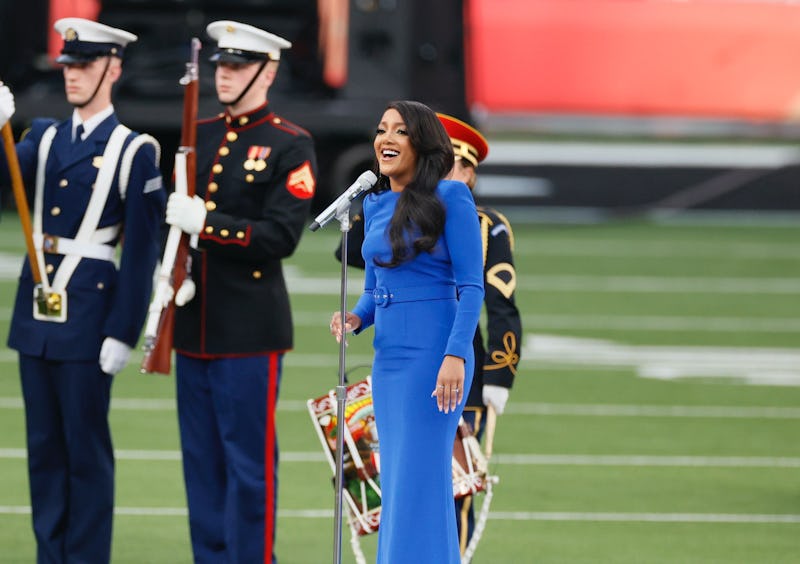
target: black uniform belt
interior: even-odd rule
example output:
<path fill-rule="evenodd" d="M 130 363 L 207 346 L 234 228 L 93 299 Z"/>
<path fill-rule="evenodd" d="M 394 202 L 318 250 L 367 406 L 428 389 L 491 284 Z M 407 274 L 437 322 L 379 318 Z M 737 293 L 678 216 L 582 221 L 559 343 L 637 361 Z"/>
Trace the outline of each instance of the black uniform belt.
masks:
<path fill-rule="evenodd" d="M 457 299 L 457 290 L 455 285 L 429 285 L 427 286 L 401 287 L 390 289 L 382 286 L 374 289 L 372 293 L 373 298 L 377 306 L 382 307 L 387 307 L 391 303 L 397 303 L 417 301 L 447 299 Z"/>

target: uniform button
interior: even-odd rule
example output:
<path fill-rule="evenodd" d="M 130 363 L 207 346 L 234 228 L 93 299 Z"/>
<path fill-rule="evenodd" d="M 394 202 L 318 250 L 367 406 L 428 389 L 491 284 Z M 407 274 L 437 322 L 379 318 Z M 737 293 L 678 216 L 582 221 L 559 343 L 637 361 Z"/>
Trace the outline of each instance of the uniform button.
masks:
<path fill-rule="evenodd" d="M 51 209 L 51 215 L 56 216 L 58 216 L 61 212 L 61 211 L 60 207 L 56 206 Z"/>
<path fill-rule="evenodd" d="M 236 234 L 236 237 L 239 239 L 244 239 L 245 235 L 246 234 L 242 231 L 238 231 Z"/>
<path fill-rule="evenodd" d="M 237 140 L 238 136 L 236 132 L 230 131 L 226 134 L 226 137 L 229 142 L 233 142 Z"/>
<path fill-rule="evenodd" d="M 45 268 L 46 272 L 49 274 L 53 272 L 54 270 L 54 266 L 51 264 L 47 264 Z"/>
<path fill-rule="evenodd" d="M 214 193 L 218 191 L 218 184 L 215 182 L 210 182 L 207 188 L 210 193 Z"/>
<path fill-rule="evenodd" d="M 244 117 L 239 118 L 239 125 L 242 126 L 246 125 L 249 121 L 249 118 L 246 116 L 242 116 Z"/>
<path fill-rule="evenodd" d="M 205 206 L 208 211 L 212 211 L 216 209 L 217 206 L 215 202 L 211 201 L 207 201 L 205 204 Z"/>
<path fill-rule="evenodd" d="M 212 234 L 214 230 L 213 226 L 206 226 L 205 229 L 205 233 L 210 234 Z"/>
<path fill-rule="evenodd" d="M 225 119 L 226 123 L 229 124 L 231 123 L 231 118 L 230 116 L 226 116 Z M 224 115 L 225 114 L 220 114 L 220 116 Z"/>
<path fill-rule="evenodd" d="M 223 171 L 223 167 L 222 164 L 218 163 L 214 165 L 213 164 L 212 171 L 214 174 L 218 174 L 222 172 Z"/>
<path fill-rule="evenodd" d="M 228 237 L 230 232 L 226 229 L 221 229 L 220 231 L 220 235 L 223 237 Z"/>
<path fill-rule="evenodd" d="M 276 124 L 280 124 L 281 122 L 280 118 L 275 117 L 273 120 L 274 123 Z"/>
<path fill-rule="evenodd" d="M 254 182 L 254 175 L 250 174 L 247 174 L 245 178 L 246 180 L 246 182 L 250 183 Z"/>
<path fill-rule="evenodd" d="M 222 156 L 226 156 L 230 153 L 230 149 L 226 146 L 222 146 L 224 147 L 220 147 L 219 152 L 220 155 Z"/>
<path fill-rule="evenodd" d="M 67 179 L 61 179 L 59 183 L 59 186 L 63 188 L 67 187 L 69 183 Z"/>
<path fill-rule="evenodd" d="M 97 289 L 102 290 L 104 289 L 104 283 L 102 282 L 98 282 L 97 285 Z"/>
<path fill-rule="evenodd" d="M 252 275 L 254 279 L 259 279 L 263 276 L 262 275 L 261 271 L 257 270 L 256 270 L 254 271 L 253 271 Z"/>

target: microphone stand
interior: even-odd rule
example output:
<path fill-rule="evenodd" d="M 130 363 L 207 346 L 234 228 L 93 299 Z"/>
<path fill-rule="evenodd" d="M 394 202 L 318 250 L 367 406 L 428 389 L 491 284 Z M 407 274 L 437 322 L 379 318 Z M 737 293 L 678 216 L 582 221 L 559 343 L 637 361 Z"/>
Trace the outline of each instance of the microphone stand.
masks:
<path fill-rule="evenodd" d="M 350 229 L 350 201 L 347 201 L 337 208 L 335 217 L 339 222 L 342 235 L 341 252 L 342 250 L 341 271 L 340 298 L 340 322 L 342 329 L 342 335 L 339 345 L 339 379 L 336 387 L 337 419 L 337 428 L 335 452 L 335 502 L 334 525 L 334 564 L 341 564 L 342 560 L 343 483 L 344 463 L 343 465 L 345 422 L 346 392 L 346 365 L 345 360 L 346 338 L 345 323 L 347 307 L 347 248 L 348 244 L 347 235 Z"/>

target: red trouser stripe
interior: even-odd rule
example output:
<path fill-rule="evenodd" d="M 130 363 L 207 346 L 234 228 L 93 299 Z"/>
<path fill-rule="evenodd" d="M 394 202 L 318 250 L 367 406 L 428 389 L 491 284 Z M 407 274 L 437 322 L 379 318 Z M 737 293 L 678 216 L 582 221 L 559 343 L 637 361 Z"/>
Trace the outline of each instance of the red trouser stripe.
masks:
<path fill-rule="evenodd" d="M 264 564 L 271 564 L 274 544 L 275 514 L 275 417 L 278 365 L 278 354 L 273 353 L 269 355 L 269 365 L 266 418 L 265 448 L 264 452 L 265 462 L 265 497 Z"/>

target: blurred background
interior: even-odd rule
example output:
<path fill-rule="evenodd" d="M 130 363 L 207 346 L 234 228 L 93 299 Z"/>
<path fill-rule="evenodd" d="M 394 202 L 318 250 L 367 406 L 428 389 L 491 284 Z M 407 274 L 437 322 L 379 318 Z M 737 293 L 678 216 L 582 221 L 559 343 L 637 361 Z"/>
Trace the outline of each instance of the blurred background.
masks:
<path fill-rule="evenodd" d="M 191 36 L 204 41 L 204 62 L 212 49 L 204 27 L 215 19 L 235 19 L 272 31 L 293 41 L 270 96 L 276 111 L 310 130 L 316 141 L 321 170 L 317 207 L 330 200 L 371 164 L 370 142 L 374 123 L 388 100 L 410 98 L 475 123 L 493 142 L 477 194 L 482 199 L 526 207 L 524 216 L 576 221 L 658 210 L 799 211 L 800 195 L 794 187 L 800 156 L 795 141 L 800 135 L 800 73 L 795 70 L 796 53 L 800 52 L 800 7 L 797 2 L 772 0 L 440 0 L 30 0 L 20 3 L 6 0 L 0 9 L 0 76 L 18 96 L 14 128 L 22 130 L 34 115 L 66 116 L 60 73 L 51 63 L 62 43 L 51 27 L 59 17 L 81 15 L 132 31 L 140 37 L 129 49 L 125 72 L 116 94 L 117 110 L 126 124 L 161 139 L 168 172 L 180 124 L 181 78 Z M 220 111 L 213 94 L 213 68 L 207 61 L 201 70 L 202 116 Z"/>
<path fill-rule="evenodd" d="M 517 301 L 525 336 L 518 371 L 506 412 L 499 419 L 490 470 L 500 478 L 475 562 L 598 563 L 795 563 L 800 553 L 800 194 L 800 69 L 800 1 L 779 0 L 0 0 L 0 76 L 16 94 L 15 134 L 22 133 L 33 116 L 67 117 L 61 73 L 50 64 L 62 41 L 50 30 L 58 17 L 85 16 L 137 33 L 114 104 L 124 124 L 160 139 L 164 174 L 169 177 L 180 126 L 182 93 L 179 83 L 192 36 L 202 39 L 201 116 L 217 113 L 206 23 L 231 18 L 261 27 L 292 40 L 269 98 L 276 112 L 312 131 L 320 164 L 316 210 L 323 208 L 373 162 L 371 139 L 386 102 L 409 97 L 474 123 L 490 140 L 490 154 L 479 170 L 476 200 L 506 213 L 514 228 Z M 328 392 L 338 382 L 338 347 L 326 330 L 331 311 L 338 309 L 340 267 L 333 257 L 340 233 L 330 226 L 303 236 L 297 251 L 285 264 L 295 323 L 295 350 L 286 356 L 277 418 L 282 452 L 277 544 L 281 563 L 328 562 L 332 544 L 332 477 L 305 403 Z M 111 416 L 117 460 L 117 497 L 112 562 L 172 564 L 191 562 L 172 379 L 141 375 L 138 354 L 115 380 Z M 24 417 L 15 354 L 2 348 L 0 362 L 0 563 L 34 562 L 25 461 Z M 24 246 L 17 218 L 6 196 L 0 230 L 0 343 L 5 343 Z M 354 380 L 369 374 L 371 335 L 350 339 L 346 367 Z M 361 272 L 350 271 L 350 303 L 361 292 Z M 375 534 L 362 540 L 367 557 L 375 556 Z M 345 563 L 355 561 L 345 541 Z"/>

